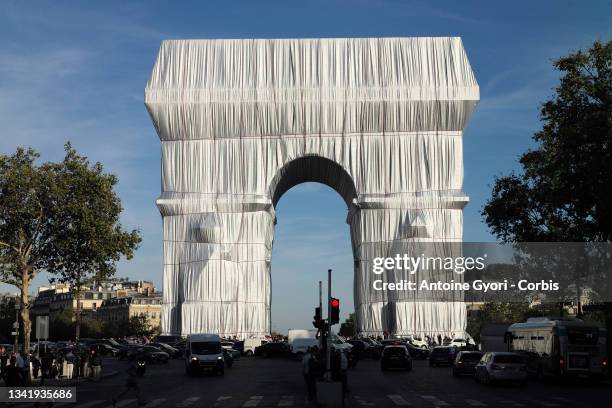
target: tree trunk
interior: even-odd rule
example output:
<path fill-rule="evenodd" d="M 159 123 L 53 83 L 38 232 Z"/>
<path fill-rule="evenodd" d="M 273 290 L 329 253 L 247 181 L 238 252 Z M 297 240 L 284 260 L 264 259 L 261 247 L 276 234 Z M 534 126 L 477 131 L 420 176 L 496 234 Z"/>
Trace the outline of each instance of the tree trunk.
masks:
<path fill-rule="evenodd" d="M 28 293 L 30 284 L 30 280 L 29 269 L 26 267 L 24 267 L 22 273 L 22 282 L 20 290 L 21 290 L 20 294 L 21 308 L 20 313 L 23 326 L 23 349 L 24 353 L 29 353 L 30 347 L 31 324 L 29 310 L 29 302 Z"/>
<path fill-rule="evenodd" d="M 75 326 L 75 342 L 78 343 L 80 336 L 81 311 L 81 304 L 80 300 L 81 296 L 80 297 L 81 293 L 80 287 L 77 286 L 76 290 L 75 291 L 76 305 Z"/>

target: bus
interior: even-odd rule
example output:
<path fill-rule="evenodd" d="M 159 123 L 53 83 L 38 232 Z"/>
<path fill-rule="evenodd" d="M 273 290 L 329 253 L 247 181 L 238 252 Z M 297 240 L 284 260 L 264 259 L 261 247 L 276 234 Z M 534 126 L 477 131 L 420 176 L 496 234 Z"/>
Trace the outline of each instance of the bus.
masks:
<path fill-rule="evenodd" d="M 594 377 L 605 377 L 608 364 L 605 340 L 601 335 L 600 329 L 595 325 L 584 323 L 581 319 L 561 320 L 555 320 L 543 317 L 530 318 L 525 322 L 510 325 L 506 334 L 505 340 L 508 346 L 508 350 L 522 354 L 526 360 L 528 373 L 538 377 L 553 376 L 559 377 L 576 375 Z"/>

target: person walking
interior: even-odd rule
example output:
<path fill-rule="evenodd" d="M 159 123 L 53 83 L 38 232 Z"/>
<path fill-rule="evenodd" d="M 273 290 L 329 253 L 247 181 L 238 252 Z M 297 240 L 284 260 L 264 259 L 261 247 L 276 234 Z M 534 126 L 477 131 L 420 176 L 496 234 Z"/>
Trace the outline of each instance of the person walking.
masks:
<path fill-rule="evenodd" d="M 100 355 L 97 352 L 95 348 L 92 348 L 90 352 L 89 363 L 91 370 L 92 376 L 94 381 L 98 381 L 99 380 L 102 368 L 102 363 Z"/>
<path fill-rule="evenodd" d="M 139 378 L 145 375 L 146 365 L 145 361 L 144 356 L 137 356 L 127 370 L 127 375 L 128 375 L 125 386 L 125 389 L 116 396 L 112 398 L 113 407 L 115 407 L 117 403 L 122 397 L 131 392 L 134 392 L 136 395 L 138 406 L 143 406 L 147 404 L 141 397 L 141 393 L 139 383 Z"/>
<path fill-rule="evenodd" d="M 0 378 L 2 378 L 6 383 L 5 377 L 8 363 L 9 359 L 9 356 L 7 352 L 5 347 L 0 345 Z"/>
<path fill-rule="evenodd" d="M 309 402 L 313 401 L 316 395 L 316 390 L 315 373 L 313 369 L 314 363 L 313 349 L 309 346 L 302 360 L 302 369 L 305 382 L 306 383 L 308 400 Z"/>

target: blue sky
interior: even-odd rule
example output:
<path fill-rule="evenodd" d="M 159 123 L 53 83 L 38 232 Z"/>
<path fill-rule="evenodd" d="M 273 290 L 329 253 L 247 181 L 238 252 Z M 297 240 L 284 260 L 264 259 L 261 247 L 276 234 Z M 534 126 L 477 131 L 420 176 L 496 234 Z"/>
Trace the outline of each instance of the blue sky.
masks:
<path fill-rule="evenodd" d="M 479 213 L 494 177 L 517 168 L 516 158 L 531 145 L 530 136 L 539 128 L 538 105 L 552 94 L 558 75 L 551 69 L 551 60 L 580 48 L 588 47 L 595 39 L 610 40 L 612 29 L 612 3 L 608 1 L 421 1 L 262 1 L 212 2 L 146 1 L 136 2 L 3 1 L 0 5 L 0 153 L 12 153 L 17 145 L 34 146 L 47 161 L 61 159 L 63 143 L 69 139 L 78 150 L 120 177 L 118 190 L 125 208 L 123 224 L 141 229 L 144 241 L 133 261 L 120 263 L 118 275 L 161 283 L 161 219 L 153 202 L 160 192 L 160 144 L 143 105 L 143 92 L 161 40 L 181 38 L 261 38 L 404 36 L 461 36 L 481 90 L 481 101 L 464 135 L 465 180 L 464 189 L 472 200 L 465 210 L 464 238 L 469 241 L 492 241 Z M 335 294 L 342 299 L 343 317 L 352 307 L 352 260 L 345 206 L 339 195 L 326 186 L 310 183 L 295 187 L 282 198 L 277 209 L 278 220 L 273 257 L 273 328 L 278 330 L 309 325 L 316 296 L 316 280 L 324 278 L 328 266 L 336 270 Z M 0 285 L 0 291 L 15 291 L 14 287 Z M 46 283 L 43 275 L 34 284 Z"/>

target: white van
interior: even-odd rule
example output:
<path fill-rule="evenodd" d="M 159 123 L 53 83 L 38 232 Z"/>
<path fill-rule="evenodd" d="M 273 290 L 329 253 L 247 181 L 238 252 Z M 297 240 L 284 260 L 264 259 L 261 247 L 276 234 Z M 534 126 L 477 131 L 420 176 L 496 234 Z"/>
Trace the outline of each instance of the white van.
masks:
<path fill-rule="evenodd" d="M 266 341 L 262 339 L 256 338 L 249 338 L 244 340 L 244 342 L 243 353 L 247 356 L 253 356 L 255 352 L 255 349 L 266 343 Z"/>
<path fill-rule="evenodd" d="M 197 334 L 188 336 L 186 340 L 185 351 L 185 371 L 187 375 L 192 375 L 198 372 L 207 371 L 224 375 L 225 364 L 220 336 L 213 334 Z"/>
<path fill-rule="evenodd" d="M 296 338 L 290 346 L 290 350 L 293 356 L 298 358 L 297 359 L 301 361 L 304 354 L 305 354 L 309 347 L 319 347 L 319 340 L 315 338 Z"/>

